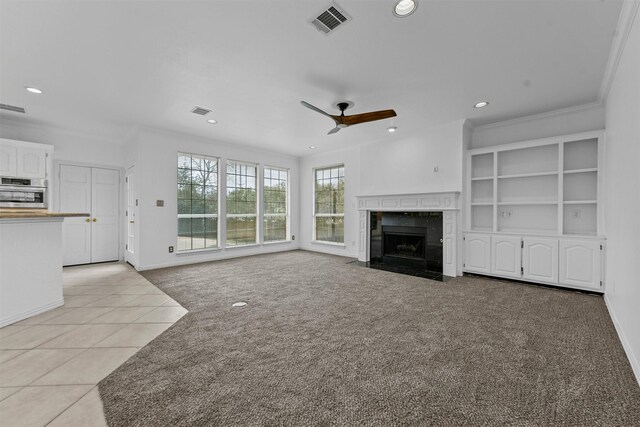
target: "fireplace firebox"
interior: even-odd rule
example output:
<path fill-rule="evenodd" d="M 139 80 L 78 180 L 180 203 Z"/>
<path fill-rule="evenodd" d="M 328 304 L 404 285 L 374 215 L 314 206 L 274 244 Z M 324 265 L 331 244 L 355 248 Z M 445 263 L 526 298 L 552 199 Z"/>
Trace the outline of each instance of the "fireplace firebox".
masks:
<path fill-rule="evenodd" d="M 373 212 L 370 217 L 370 263 L 413 268 L 432 272 L 443 273 L 443 247 L 442 212 Z"/>

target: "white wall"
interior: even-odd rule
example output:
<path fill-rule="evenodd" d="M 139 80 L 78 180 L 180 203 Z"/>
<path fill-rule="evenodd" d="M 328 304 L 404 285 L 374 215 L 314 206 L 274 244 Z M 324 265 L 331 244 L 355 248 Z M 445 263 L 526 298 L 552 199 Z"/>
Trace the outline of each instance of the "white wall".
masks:
<path fill-rule="evenodd" d="M 357 196 L 421 193 L 452 191 L 462 191 L 463 135 L 464 119 L 404 136 L 399 132 L 394 138 L 352 148 L 307 156 L 301 159 L 301 191 L 300 195 L 301 211 L 301 247 L 310 250 L 352 257 L 357 257 L 358 225 Z M 343 163 L 345 167 L 345 247 L 312 242 L 313 212 L 313 190 L 314 184 L 313 169 Z M 438 172 L 433 171 L 437 165 Z"/>
<path fill-rule="evenodd" d="M 640 384 L 640 221 L 638 217 L 640 210 L 640 173 L 638 168 L 640 159 L 640 46 L 640 16 L 636 16 L 635 20 L 618 66 L 606 103 L 606 144 L 605 163 L 606 213 L 605 222 L 607 239 L 606 288 L 606 301 L 625 349 Z"/>
<path fill-rule="evenodd" d="M 5 138 L 54 145 L 53 161 L 64 161 L 119 168 L 123 167 L 123 159 L 124 150 L 123 141 L 47 126 L 11 120 L 4 118 L 0 127 L 0 137 Z"/>
<path fill-rule="evenodd" d="M 185 254 L 169 253 L 167 247 L 172 246 L 177 249 L 177 155 L 179 151 L 211 156 L 220 158 L 220 164 L 223 168 L 227 159 L 251 162 L 263 165 L 288 168 L 290 172 L 290 192 L 292 199 L 290 218 L 291 233 L 297 237 L 299 226 L 299 212 L 297 202 L 299 191 L 299 178 L 298 159 L 292 156 L 259 150 L 186 135 L 156 130 L 141 129 L 138 134 L 137 151 L 127 153 L 128 162 L 135 161 L 138 186 L 139 214 L 137 219 L 139 236 L 138 269 L 147 269 L 270 252 L 297 249 L 299 240 L 286 243 L 269 244 L 261 246 L 239 247 Z M 221 212 L 224 212 L 224 188 L 221 182 Z M 164 207 L 156 207 L 156 200 L 164 200 Z"/>
<path fill-rule="evenodd" d="M 605 125 L 605 108 L 598 104 L 585 105 L 507 121 L 478 126 L 474 128 L 470 148 L 477 148 L 562 135 L 604 129 Z"/>

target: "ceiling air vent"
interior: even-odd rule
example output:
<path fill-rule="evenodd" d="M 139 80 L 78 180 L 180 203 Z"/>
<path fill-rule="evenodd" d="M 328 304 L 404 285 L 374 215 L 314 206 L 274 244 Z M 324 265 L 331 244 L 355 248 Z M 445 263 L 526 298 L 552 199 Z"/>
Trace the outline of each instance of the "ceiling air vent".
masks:
<path fill-rule="evenodd" d="M 0 102 L 0 109 L 15 112 L 24 113 L 26 112 L 24 108 L 10 105 L 6 104 L 1 104 Z"/>
<path fill-rule="evenodd" d="M 312 24 L 316 27 L 316 29 L 325 34 L 328 34 L 341 26 L 346 22 L 352 19 L 346 12 L 335 3 L 331 3 L 330 5 L 309 21 Z"/>
<path fill-rule="evenodd" d="M 196 106 L 191 111 L 192 113 L 204 116 L 211 112 L 213 110 L 211 110 Z"/>

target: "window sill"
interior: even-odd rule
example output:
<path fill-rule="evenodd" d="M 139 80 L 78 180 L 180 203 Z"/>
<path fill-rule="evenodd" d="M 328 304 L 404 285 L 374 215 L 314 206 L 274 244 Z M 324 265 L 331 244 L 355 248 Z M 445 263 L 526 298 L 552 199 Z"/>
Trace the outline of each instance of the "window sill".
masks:
<path fill-rule="evenodd" d="M 275 241 L 263 242 L 264 247 L 265 246 L 283 244 L 288 244 L 292 243 L 292 240 L 278 240 L 280 241 Z"/>
<path fill-rule="evenodd" d="M 313 244 L 316 244 L 325 245 L 343 248 L 346 248 L 346 244 L 342 243 L 333 242 L 323 241 L 314 240 L 310 242 Z"/>
<path fill-rule="evenodd" d="M 231 250 L 239 248 L 259 247 L 262 246 L 258 243 L 251 243 L 253 244 L 234 245 L 225 247 L 225 251 L 226 250 L 232 249 Z"/>
<path fill-rule="evenodd" d="M 221 247 L 217 247 L 215 248 L 198 249 L 190 250 L 178 251 L 174 254 L 178 255 L 176 256 L 197 254 L 211 252 L 217 252 L 221 251 Z"/>

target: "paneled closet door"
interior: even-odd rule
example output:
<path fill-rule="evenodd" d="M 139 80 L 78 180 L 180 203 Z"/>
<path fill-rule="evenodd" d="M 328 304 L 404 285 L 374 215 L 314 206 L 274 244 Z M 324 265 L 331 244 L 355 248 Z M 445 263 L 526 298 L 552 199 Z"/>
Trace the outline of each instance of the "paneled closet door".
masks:
<path fill-rule="evenodd" d="M 60 212 L 91 213 L 92 175 L 91 168 L 67 165 L 60 165 Z M 66 217 L 63 222 L 63 265 L 87 264 L 91 262 L 91 218 L 83 217 Z"/>
<path fill-rule="evenodd" d="M 91 237 L 91 262 L 96 262 L 115 261 L 119 259 L 119 228 L 118 219 L 119 197 L 119 171 L 110 169 L 92 168 L 92 191 L 91 204 L 92 208 Z"/>

